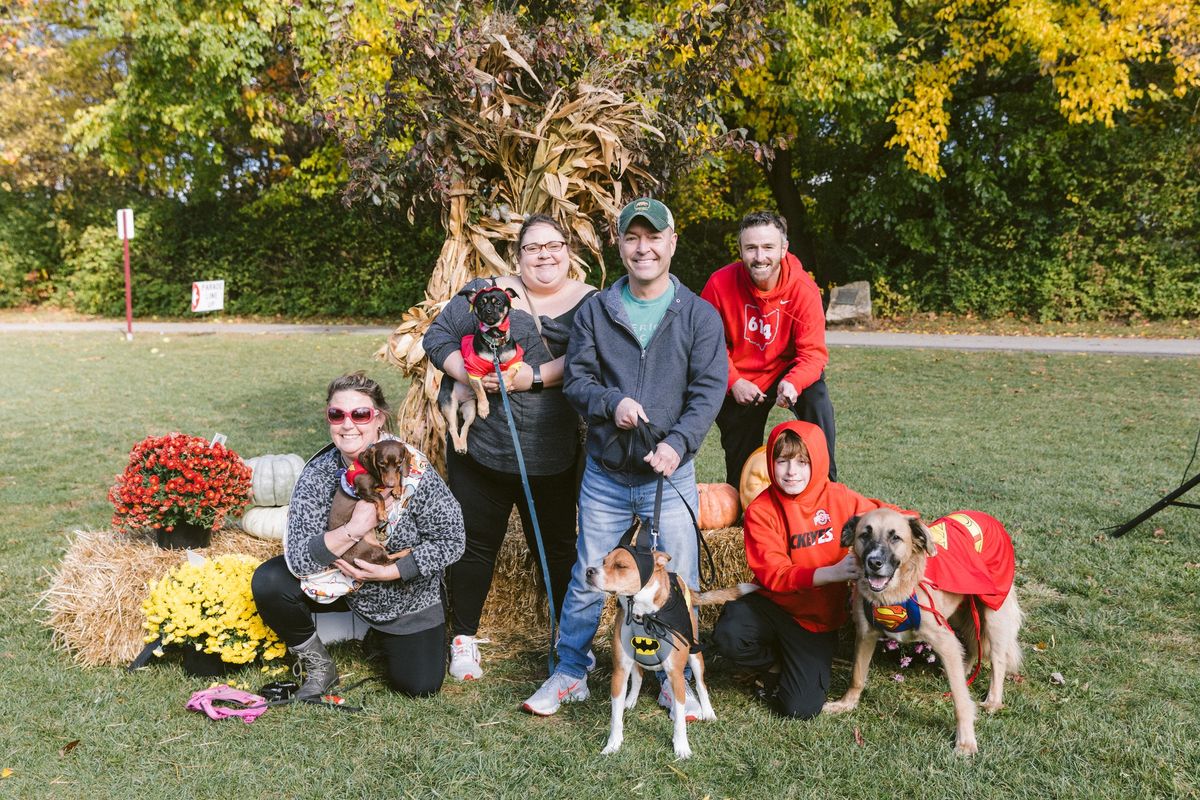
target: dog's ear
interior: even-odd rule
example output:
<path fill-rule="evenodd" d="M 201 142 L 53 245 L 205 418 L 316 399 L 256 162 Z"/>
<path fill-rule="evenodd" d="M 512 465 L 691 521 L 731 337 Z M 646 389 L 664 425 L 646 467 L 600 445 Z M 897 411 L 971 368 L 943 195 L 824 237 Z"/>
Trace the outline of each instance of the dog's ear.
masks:
<path fill-rule="evenodd" d="M 477 292 L 468 288 L 464 288 L 457 293 L 457 296 L 462 296 L 467 298 L 469 303 L 473 304 L 475 296 Z"/>
<path fill-rule="evenodd" d="M 654 551 L 654 561 L 656 566 L 665 566 L 671 559 L 670 555 L 664 551 Z"/>
<path fill-rule="evenodd" d="M 856 527 L 862 515 L 856 515 L 847 520 L 841 532 L 840 543 L 841 547 L 850 547 L 853 543 L 856 532 Z"/>
<path fill-rule="evenodd" d="M 506 288 L 505 291 L 507 295 L 508 295 L 510 299 L 517 299 L 519 296 L 515 290 L 511 288 Z"/>
<path fill-rule="evenodd" d="M 378 467 L 376 458 L 377 454 L 377 447 L 373 444 L 365 449 L 357 458 L 362 467 L 374 476 L 378 476 Z"/>
<path fill-rule="evenodd" d="M 906 518 L 908 519 L 913 539 L 918 545 L 927 555 L 932 556 L 936 555 L 936 546 L 931 533 L 927 526 L 923 523 L 919 516 Z"/>

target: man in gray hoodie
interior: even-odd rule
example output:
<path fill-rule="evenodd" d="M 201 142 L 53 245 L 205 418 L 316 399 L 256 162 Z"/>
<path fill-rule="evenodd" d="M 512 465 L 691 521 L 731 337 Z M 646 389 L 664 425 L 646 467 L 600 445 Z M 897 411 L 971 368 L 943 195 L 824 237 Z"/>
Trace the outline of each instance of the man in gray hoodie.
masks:
<path fill-rule="evenodd" d="M 563 391 L 570 404 L 588 421 L 587 460 L 580 491 L 578 555 L 560 617 L 557 669 L 522 706 L 533 714 L 551 715 L 562 703 L 587 699 L 588 653 L 599 623 L 605 595 L 586 584 L 585 573 L 615 547 L 635 516 L 652 517 L 659 476 L 670 482 L 663 489 L 658 548 L 671 556 L 670 568 L 694 587 L 698 584 L 698 548 L 692 514 L 698 505 L 693 461 L 723 402 L 728 369 L 722 324 L 716 310 L 668 273 L 677 240 L 672 212 L 658 200 L 643 197 L 628 204 L 618 217 L 619 251 L 628 274 L 587 302 L 577 313 L 567 353 Z M 665 682 L 658 702 L 671 709 L 669 682 Z M 689 686 L 688 714 L 699 712 Z"/>

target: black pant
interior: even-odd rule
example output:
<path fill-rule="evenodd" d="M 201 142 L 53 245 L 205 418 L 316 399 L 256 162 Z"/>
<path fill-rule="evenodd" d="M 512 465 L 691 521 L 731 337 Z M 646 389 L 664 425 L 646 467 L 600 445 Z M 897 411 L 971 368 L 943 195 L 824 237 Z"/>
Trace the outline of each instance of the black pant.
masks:
<path fill-rule="evenodd" d="M 252 580 L 252 592 L 259 614 L 289 648 L 307 642 L 317 631 L 312 613 L 350 610 L 343 598 L 325 605 L 315 602 L 302 591 L 299 580 L 288 569 L 283 555 L 267 560 L 255 570 Z M 410 634 L 390 634 L 373 629 L 371 633 L 382 654 L 388 683 L 394 691 L 413 697 L 436 694 L 442 686 L 446 669 L 446 632 L 444 623 Z"/>
<path fill-rule="evenodd" d="M 462 507 L 466 533 L 465 552 L 461 559 L 447 569 L 451 608 L 450 623 L 452 636 L 476 634 L 485 601 L 490 590 L 497 557 L 507 531 L 509 518 L 514 504 L 518 507 L 528 547 L 538 563 L 537 581 L 542 586 L 541 565 L 531 519 L 520 476 L 496 471 L 481 465 L 468 455 L 459 455 L 448 445 L 447 450 L 448 487 Z M 529 480 L 548 565 L 556 613 L 560 612 L 576 557 L 576 470 L 573 466 L 558 474 L 547 476 L 530 476 Z M 575 446 L 574 432 L 564 446 Z"/>
<path fill-rule="evenodd" d="M 786 717 L 808 719 L 818 715 L 826 699 L 830 683 L 832 658 L 836 644 L 836 632 L 813 633 L 803 628 L 784 610 L 767 598 L 752 594 L 726 604 L 713 632 L 715 642 L 721 653 L 740 667 L 765 671 L 778 662 L 781 668 L 777 693 L 773 702 L 773 710 Z"/>
<path fill-rule="evenodd" d="M 741 405 L 736 402 L 731 394 L 727 394 L 716 420 L 726 461 L 726 482 L 735 487 L 740 486 L 740 476 L 745 463 L 753 451 L 764 444 L 764 430 L 778 387 L 778 381 L 765 393 L 769 399 L 760 404 Z M 837 473 L 834 454 L 836 434 L 833 408 L 822 373 L 819 379 L 800 393 L 793 410 L 796 419 L 812 423 L 821 428 L 825 435 L 829 454 L 829 479 L 835 482 Z"/>

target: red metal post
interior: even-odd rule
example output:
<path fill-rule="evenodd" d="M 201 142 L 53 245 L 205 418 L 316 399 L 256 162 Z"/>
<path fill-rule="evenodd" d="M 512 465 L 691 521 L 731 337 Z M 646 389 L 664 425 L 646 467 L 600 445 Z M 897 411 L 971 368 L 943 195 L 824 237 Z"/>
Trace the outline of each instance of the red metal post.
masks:
<path fill-rule="evenodd" d="M 124 263 L 125 287 L 125 301 L 127 324 L 127 331 L 126 336 L 127 340 L 132 340 L 132 313 L 131 290 L 131 279 L 130 258 L 129 241 L 128 237 L 123 237 Z"/>

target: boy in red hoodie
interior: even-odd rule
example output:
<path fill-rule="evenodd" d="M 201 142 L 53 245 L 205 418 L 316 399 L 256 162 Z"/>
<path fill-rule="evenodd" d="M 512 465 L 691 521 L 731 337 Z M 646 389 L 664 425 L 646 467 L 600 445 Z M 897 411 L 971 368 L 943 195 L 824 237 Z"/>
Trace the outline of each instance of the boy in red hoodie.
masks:
<path fill-rule="evenodd" d="M 859 494 L 844 485 L 828 480 L 828 453 L 822 429 L 803 421 L 789 421 L 776 426 L 767 441 L 769 485 L 745 510 L 744 533 L 747 562 L 761 590 L 726 605 L 713 633 L 720 652 L 739 666 L 763 672 L 768 702 L 781 715 L 806 719 L 818 715 L 826 699 L 837 632 L 848 619 L 849 582 L 857 578 L 859 570 L 852 553 L 840 544 L 841 529 L 850 518 L 878 507 L 897 507 Z"/>

